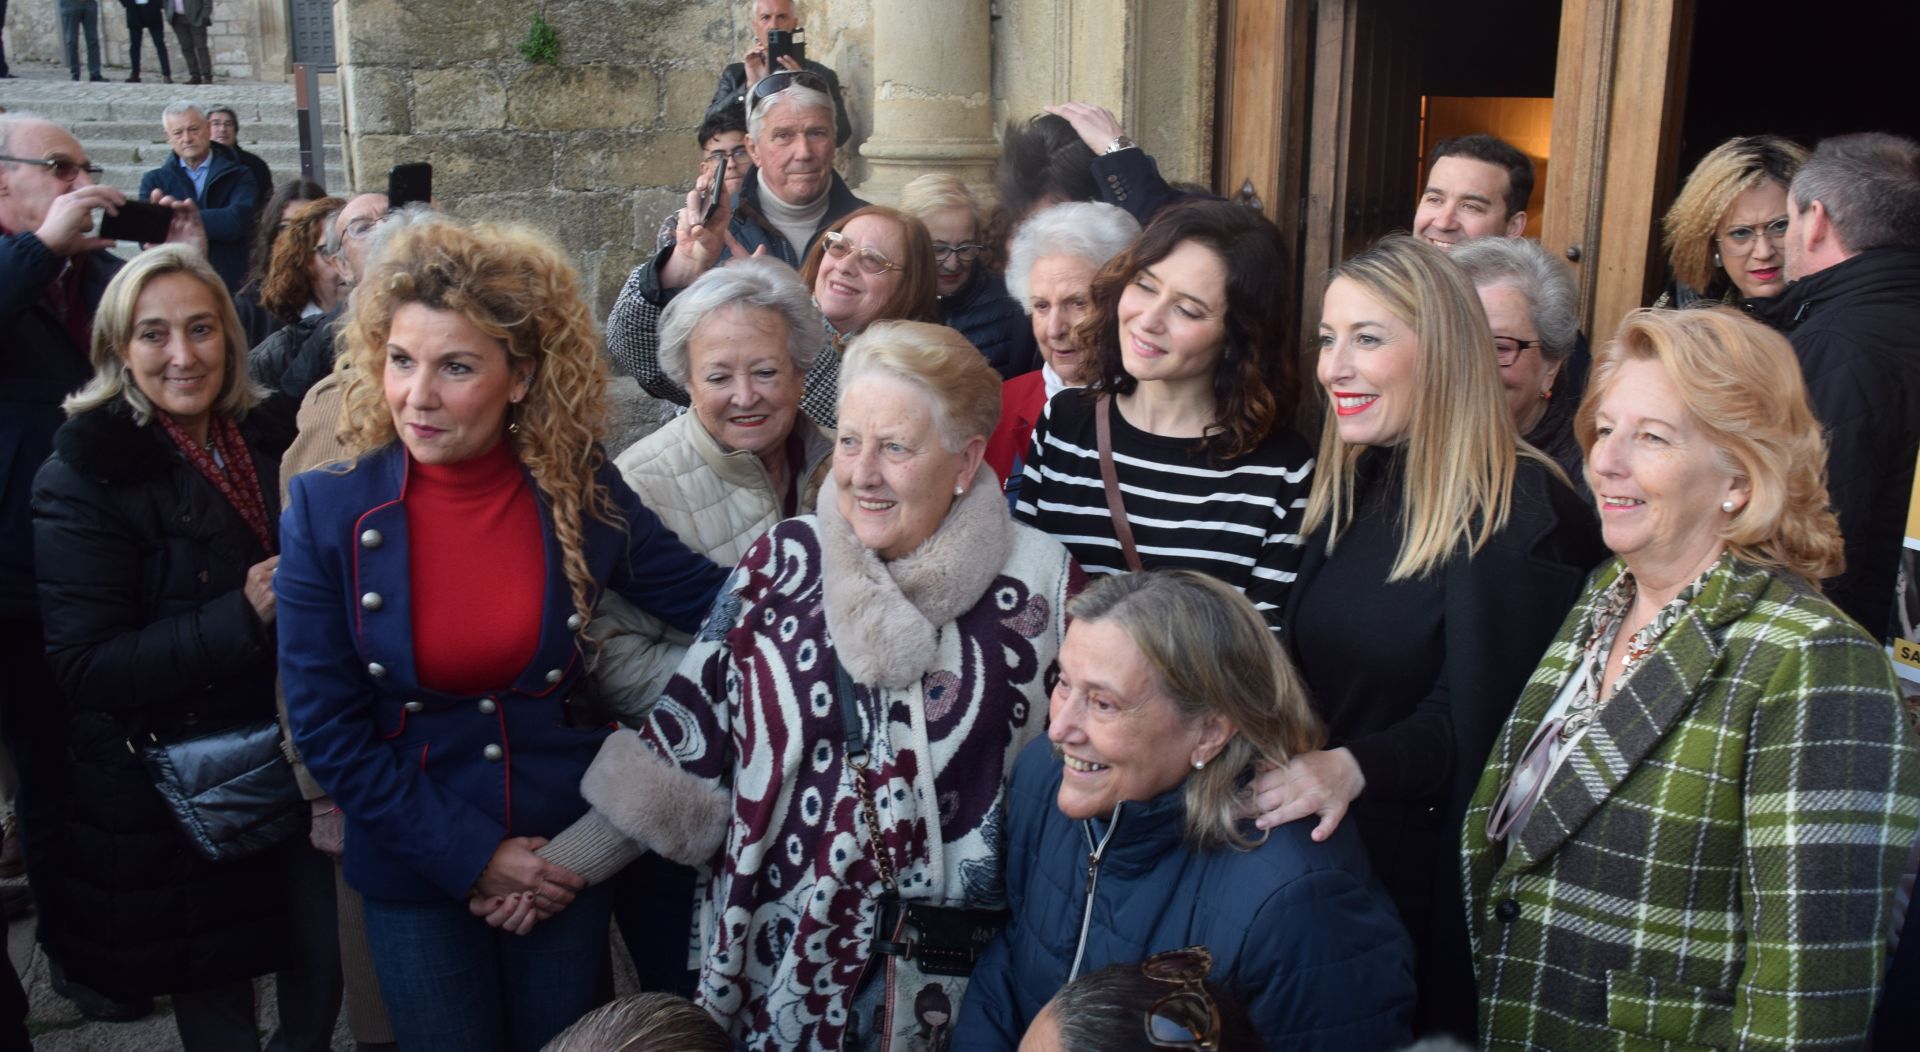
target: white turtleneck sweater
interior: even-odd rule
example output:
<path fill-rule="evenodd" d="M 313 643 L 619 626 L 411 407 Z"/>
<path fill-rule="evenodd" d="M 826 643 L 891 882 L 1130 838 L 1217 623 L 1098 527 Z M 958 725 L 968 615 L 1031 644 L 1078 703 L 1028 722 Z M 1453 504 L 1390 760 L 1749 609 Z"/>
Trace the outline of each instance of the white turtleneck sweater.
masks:
<path fill-rule="evenodd" d="M 830 188 L 811 203 L 795 205 L 784 200 L 763 180 L 759 185 L 761 213 L 788 241 L 797 257 L 804 257 L 814 233 L 818 229 L 827 210 L 830 196 Z"/>

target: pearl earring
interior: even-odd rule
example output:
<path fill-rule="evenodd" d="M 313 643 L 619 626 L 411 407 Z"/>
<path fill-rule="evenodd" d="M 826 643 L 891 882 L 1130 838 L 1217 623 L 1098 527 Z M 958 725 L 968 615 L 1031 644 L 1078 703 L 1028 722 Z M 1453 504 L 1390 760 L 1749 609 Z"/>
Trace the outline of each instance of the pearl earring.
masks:
<path fill-rule="evenodd" d="M 956 486 L 954 493 L 955 496 L 960 496 L 964 495 L 964 488 L 960 486 Z"/>
<path fill-rule="evenodd" d="M 1204 769 L 1205 765 L 1205 760 L 1195 760 L 1192 765 L 1194 770 L 1198 771 Z"/>
<path fill-rule="evenodd" d="M 1736 509 L 1735 502 L 1729 499 L 1722 502 L 1721 508 L 1725 513 L 1732 514 Z"/>

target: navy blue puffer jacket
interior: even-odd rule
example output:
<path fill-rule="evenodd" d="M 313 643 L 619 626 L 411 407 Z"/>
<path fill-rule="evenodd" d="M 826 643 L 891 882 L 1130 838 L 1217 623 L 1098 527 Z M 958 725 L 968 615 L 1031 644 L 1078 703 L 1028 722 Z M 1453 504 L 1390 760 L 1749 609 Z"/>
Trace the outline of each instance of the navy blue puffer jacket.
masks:
<path fill-rule="evenodd" d="M 952 295 L 940 300 L 941 321 L 963 334 L 1005 380 L 1029 372 L 1040 365 L 1030 319 L 1020 304 L 1010 297 L 1003 277 L 977 264 L 969 280 Z"/>
<path fill-rule="evenodd" d="M 1369 874 L 1365 851 L 1349 822 L 1323 843 L 1311 842 L 1312 818 L 1282 826 L 1251 851 L 1222 848 L 1197 853 L 1183 844 L 1184 790 L 1174 789 L 1149 801 L 1122 803 L 1111 820 L 1072 821 L 1055 807 L 1062 769 L 1043 738 L 1026 747 L 1016 764 L 1008 796 L 1007 881 L 1013 920 L 976 967 L 961 1008 L 952 1052 L 1015 1049 L 1029 1022 L 1067 980 L 1078 946 L 1085 941 L 1079 975 L 1193 944 L 1207 945 L 1215 962 L 1212 978 L 1236 996 L 1273 1049 L 1326 1049 L 1350 1052 L 1401 1047 L 1407 1043 L 1414 993 L 1411 944 L 1385 893 Z M 1098 857 L 1089 897 L 1089 855 Z"/>

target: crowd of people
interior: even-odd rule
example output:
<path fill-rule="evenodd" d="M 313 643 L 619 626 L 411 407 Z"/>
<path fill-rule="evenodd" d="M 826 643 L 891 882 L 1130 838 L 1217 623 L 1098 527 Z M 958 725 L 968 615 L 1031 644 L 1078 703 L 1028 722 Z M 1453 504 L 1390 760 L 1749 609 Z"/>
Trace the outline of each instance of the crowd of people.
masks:
<path fill-rule="evenodd" d="M 57 987 L 93 1019 L 133 1019 L 166 994 L 185 1049 L 259 1049 L 252 981 L 274 975 L 283 1049 L 325 1049 L 342 1008 L 361 1047 L 407 1049 L 1401 1049 L 1420 1037 L 1529 1049 L 1901 1047 L 1919 1039 L 1920 936 L 1901 937 L 1920 851 L 1920 745 L 1884 646 L 1920 435 L 1920 144 L 1887 134 L 1730 140 L 1699 162 L 1663 222 L 1673 281 L 1657 303 L 1585 332 L 1569 267 L 1522 234 L 1534 169 L 1524 153 L 1482 134 L 1436 146 L 1408 223 L 1326 274 L 1310 347 L 1286 304 L 1296 253 L 1261 213 L 1166 180 L 1106 109 L 1068 102 L 1005 128 L 992 203 L 943 173 L 914 180 L 893 207 L 860 200 L 833 165 L 849 127 L 834 71 L 769 49 L 795 22 L 786 0 L 755 0 L 756 43 L 715 87 L 690 191 L 602 323 L 549 233 L 261 175 L 219 142 L 235 115 L 179 103 L 162 115 L 173 154 L 137 194 L 172 211 L 168 238 L 123 262 L 92 225 L 124 204 L 67 129 L 30 115 L 0 114 L 0 467 L 0 733 L 18 763 L 27 870 Z M 604 448 L 611 364 L 679 413 L 628 449 Z M 28 1047 L 19 984 L 0 979 L 0 1048 Z M 646 994 L 612 1001 L 607 964 L 615 926 Z"/>

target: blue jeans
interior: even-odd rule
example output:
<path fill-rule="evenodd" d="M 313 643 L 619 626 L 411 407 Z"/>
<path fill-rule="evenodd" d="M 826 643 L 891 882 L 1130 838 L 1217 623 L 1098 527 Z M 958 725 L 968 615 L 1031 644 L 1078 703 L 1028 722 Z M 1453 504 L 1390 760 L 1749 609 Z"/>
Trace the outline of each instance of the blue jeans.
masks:
<path fill-rule="evenodd" d="M 502 933 L 471 915 L 465 902 L 400 903 L 366 898 L 364 904 L 367 931 L 382 993 L 399 1046 L 409 1052 L 537 1052 L 553 1036 L 600 1003 L 609 932 L 611 898 L 605 885 L 582 892 L 568 907 L 524 936 Z"/>

